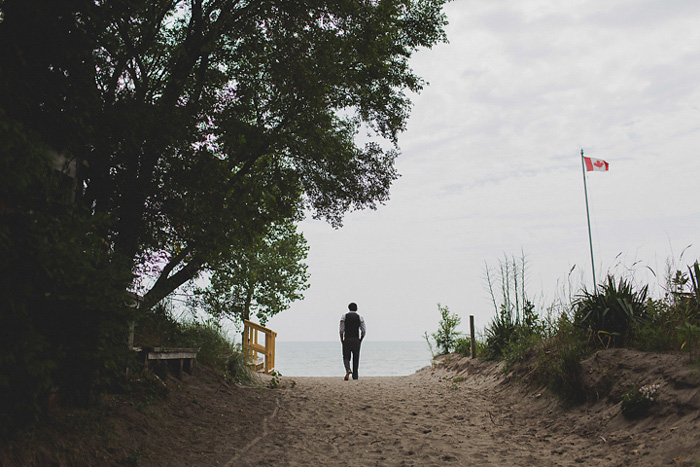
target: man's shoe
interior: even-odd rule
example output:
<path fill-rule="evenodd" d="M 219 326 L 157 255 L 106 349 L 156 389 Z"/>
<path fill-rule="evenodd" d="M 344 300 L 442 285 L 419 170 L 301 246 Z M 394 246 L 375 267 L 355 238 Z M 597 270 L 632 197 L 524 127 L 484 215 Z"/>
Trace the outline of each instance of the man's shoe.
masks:
<path fill-rule="evenodd" d="M 349 380 L 349 376 L 353 373 L 349 370 L 348 370 L 345 375 L 344 380 L 347 381 Z"/>

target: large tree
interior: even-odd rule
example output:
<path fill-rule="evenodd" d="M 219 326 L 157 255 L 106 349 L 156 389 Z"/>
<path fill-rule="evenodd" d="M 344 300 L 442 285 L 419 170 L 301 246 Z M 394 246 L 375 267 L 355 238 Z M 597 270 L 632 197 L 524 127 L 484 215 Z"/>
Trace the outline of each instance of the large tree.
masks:
<path fill-rule="evenodd" d="M 105 215 L 113 221 L 99 233 L 114 255 L 128 258 L 136 272 L 148 265 L 159 264 L 153 286 L 146 292 L 146 304 L 153 304 L 215 262 L 225 261 L 233 246 L 250 243 L 261 237 L 272 222 L 296 216 L 304 208 L 338 226 L 346 211 L 374 207 L 388 199 L 390 185 L 397 175 L 394 165 L 399 133 L 404 129 L 410 105 L 406 91 L 418 92 L 424 83 L 410 69 L 408 59 L 418 49 L 444 40 L 443 0 L 64 0 L 4 0 L 0 5 L 0 98 L 9 119 L 20 122 L 50 147 L 77 161 L 80 168 L 78 200 L 96 215 Z M 372 143 L 359 147 L 354 136 L 362 129 L 376 136 Z"/>

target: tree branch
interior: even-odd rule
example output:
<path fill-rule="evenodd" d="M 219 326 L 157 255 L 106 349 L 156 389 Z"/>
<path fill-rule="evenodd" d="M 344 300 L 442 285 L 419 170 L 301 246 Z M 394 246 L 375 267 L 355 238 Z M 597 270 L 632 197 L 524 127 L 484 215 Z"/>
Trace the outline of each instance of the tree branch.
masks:
<path fill-rule="evenodd" d="M 144 296 L 144 308 L 149 309 L 178 288 L 186 282 L 195 277 L 199 272 L 204 264 L 204 260 L 200 258 L 196 257 L 176 273 L 171 276 L 166 277 L 163 273 L 156 283 Z"/>
<path fill-rule="evenodd" d="M 182 261 L 183 261 L 190 252 L 190 247 L 185 247 L 187 248 L 182 249 L 179 253 L 172 257 L 163 269 L 157 281 L 154 285 L 156 288 L 162 280 L 167 279 L 174 268 Z"/>

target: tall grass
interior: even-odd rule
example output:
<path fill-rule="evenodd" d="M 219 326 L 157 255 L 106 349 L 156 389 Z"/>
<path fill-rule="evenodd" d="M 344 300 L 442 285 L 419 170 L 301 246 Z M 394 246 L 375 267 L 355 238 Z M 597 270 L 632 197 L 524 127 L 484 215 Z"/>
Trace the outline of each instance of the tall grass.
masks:
<path fill-rule="evenodd" d="M 525 348 L 542 340 L 545 334 L 545 327 L 535 311 L 535 307 L 526 292 L 527 272 L 527 262 L 523 252 L 520 258 L 506 257 L 499 261 L 499 266 L 495 271 L 486 264 L 485 275 L 487 286 L 496 314 L 492 321 L 485 329 L 485 346 L 483 356 L 488 359 L 522 358 Z"/>
<path fill-rule="evenodd" d="M 248 384 L 254 381 L 254 377 L 249 365 L 248 358 L 239 346 L 228 338 L 218 322 L 213 320 L 203 321 L 179 321 L 172 317 L 172 312 L 166 304 L 160 304 L 154 307 L 153 311 L 142 315 L 137 324 L 135 335 L 136 339 L 135 343 L 140 346 L 179 347 L 189 347 L 198 349 L 197 360 L 200 364 L 216 369 L 232 379 L 242 384 Z"/>
<path fill-rule="evenodd" d="M 535 379 L 569 402 L 585 400 L 580 371 L 581 360 L 598 349 L 612 347 L 630 347 L 643 350 L 664 351 L 688 351 L 691 357 L 700 353 L 700 262 L 682 269 L 668 269 L 664 297 L 653 299 L 648 296 L 649 286 L 636 284 L 629 278 L 616 278 L 610 273 L 596 291 L 592 293 L 584 289 L 576 295 L 569 292 L 568 302 L 561 301 L 552 305 L 546 318 L 540 318 L 525 290 L 527 264 L 523 256 L 520 260 L 504 258 L 496 270 L 486 268 L 486 280 L 495 310 L 494 318 L 485 330 L 485 338 L 480 355 L 485 358 L 506 361 L 508 369 L 522 362 L 527 362 Z M 558 310 L 558 317 L 553 314 L 553 310 Z"/>

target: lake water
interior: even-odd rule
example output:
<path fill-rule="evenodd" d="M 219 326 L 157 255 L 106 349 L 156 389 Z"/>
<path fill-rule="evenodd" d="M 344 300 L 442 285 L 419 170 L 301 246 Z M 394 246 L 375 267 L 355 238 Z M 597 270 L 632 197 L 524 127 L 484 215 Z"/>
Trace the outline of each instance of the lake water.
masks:
<path fill-rule="evenodd" d="M 426 341 L 408 342 L 379 342 L 366 340 L 361 344 L 359 376 L 394 376 L 409 375 L 422 368 L 431 364 L 432 357 Z M 342 348 L 340 342 L 283 342 L 277 341 L 276 346 L 275 358 L 276 368 L 283 376 L 343 376 L 345 372 L 342 359 Z"/>

